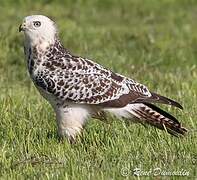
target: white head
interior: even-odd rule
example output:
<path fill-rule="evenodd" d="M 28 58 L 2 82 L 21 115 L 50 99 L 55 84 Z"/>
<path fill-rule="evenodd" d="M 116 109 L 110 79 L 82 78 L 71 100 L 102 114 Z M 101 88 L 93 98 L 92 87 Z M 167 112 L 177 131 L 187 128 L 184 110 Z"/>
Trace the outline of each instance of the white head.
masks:
<path fill-rule="evenodd" d="M 28 41 L 31 45 L 35 45 L 38 43 L 44 42 L 45 43 L 54 43 L 55 39 L 57 35 L 57 29 L 55 24 L 52 20 L 45 16 L 41 15 L 32 15 L 24 18 L 23 22 L 20 26 L 19 28 L 19 32 L 23 31 L 25 35 L 25 41 Z"/>

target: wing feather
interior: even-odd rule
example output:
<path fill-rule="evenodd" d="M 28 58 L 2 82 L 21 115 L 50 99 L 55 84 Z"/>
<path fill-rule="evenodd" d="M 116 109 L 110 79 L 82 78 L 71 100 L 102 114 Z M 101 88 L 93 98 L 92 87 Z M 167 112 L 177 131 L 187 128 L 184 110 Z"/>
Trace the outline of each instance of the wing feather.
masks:
<path fill-rule="evenodd" d="M 33 78 L 34 82 L 37 86 L 41 88 L 47 93 L 52 94 L 56 98 L 65 101 L 67 100 L 82 103 L 100 105 L 110 107 L 122 107 L 129 103 L 129 102 L 133 102 L 139 98 L 143 99 L 149 97 L 151 94 L 145 86 L 138 83 L 121 75 L 115 73 L 97 64 L 90 60 L 75 56 L 67 55 L 61 61 L 57 59 L 53 60 L 49 63 L 45 63 L 44 66 L 45 68 L 40 70 L 35 74 Z"/>
<path fill-rule="evenodd" d="M 155 93 L 150 93 L 146 86 L 142 85 L 131 79 L 125 77 L 119 74 L 113 72 L 90 60 L 75 56 L 72 55 L 65 51 L 65 56 L 60 58 L 56 57 L 56 59 L 51 59 L 51 61 L 44 64 L 44 68 L 40 70 L 34 75 L 33 80 L 38 87 L 43 89 L 46 93 L 52 94 L 54 97 L 63 101 L 72 101 L 77 103 L 90 104 L 98 105 L 106 107 L 123 107 L 130 103 L 143 102 L 158 102 L 167 104 L 174 105 L 181 108 L 182 106 L 178 103 L 174 101 L 159 95 Z"/>

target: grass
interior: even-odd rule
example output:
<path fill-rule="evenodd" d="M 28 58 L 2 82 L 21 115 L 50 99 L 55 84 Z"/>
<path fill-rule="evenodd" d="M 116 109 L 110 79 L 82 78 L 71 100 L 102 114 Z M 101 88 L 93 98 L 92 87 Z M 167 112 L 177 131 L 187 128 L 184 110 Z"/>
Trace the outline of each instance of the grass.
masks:
<path fill-rule="evenodd" d="M 197 2 L 193 0 L 122 0 L 88 0 L 65 1 L 55 0 L 31 1 L 17 0 L 1 0 L 0 5 L 0 137 L 0 179 L 114 179 L 139 179 L 133 175 L 134 168 L 140 168 L 144 171 L 152 171 L 152 173 L 142 176 L 142 179 L 181 179 L 196 178 L 197 152 L 196 140 L 197 82 L 197 35 L 196 10 Z M 52 17 L 57 22 L 63 44 L 74 53 L 91 58 L 115 71 L 135 79 L 157 92 L 180 101 L 184 107 L 184 112 L 170 107 L 161 106 L 176 116 L 191 132 L 184 138 L 175 138 L 163 132 L 150 127 L 146 128 L 137 124 L 127 126 L 124 122 L 109 118 L 108 124 L 92 119 L 88 123 L 82 137 L 75 145 L 71 145 L 66 142 L 59 142 L 56 133 L 56 127 L 54 114 L 50 106 L 40 96 L 30 80 L 26 68 L 23 51 L 23 36 L 16 31 L 24 16 L 32 14 L 43 14 Z M 153 176 L 154 168 L 159 168 L 163 171 L 184 171 L 189 172 L 189 176 Z"/>

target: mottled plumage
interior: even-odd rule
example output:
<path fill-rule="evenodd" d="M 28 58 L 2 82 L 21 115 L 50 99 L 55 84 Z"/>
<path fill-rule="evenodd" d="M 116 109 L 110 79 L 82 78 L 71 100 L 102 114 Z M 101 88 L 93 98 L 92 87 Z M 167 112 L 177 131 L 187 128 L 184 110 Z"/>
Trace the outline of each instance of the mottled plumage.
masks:
<path fill-rule="evenodd" d="M 76 134 L 80 132 L 87 119 L 92 116 L 102 119 L 105 113 L 106 112 L 110 112 L 121 118 L 125 118 L 130 120 L 134 117 L 136 117 L 140 123 L 148 123 L 161 129 L 165 129 L 170 133 L 175 135 L 180 134 L 184 134 L 187 130 L 181 126 L 179 122 L 172 116 L 150 103 L 156 102 L 173 105 L 182 108 L 180 104 L 172 100 L 149 91 L 146 86 L 142 85 L 131 79 L 115 73 L 92 61 L 86 58 L 79 57 L 74 55 L 64 48 L 58 37 L 57 29 L 54 22 L 45 16 L 39 15 L 35 15 L 26 17 L 22 25 L 20 26 L 20 30 L 24 31 L 25 37 L 25 51 L 29 73 L 35 85 L 43 96 L 50 102 L 54 109 L 57 117 L 58 131 L 60 136 L 67 136 L 71 141 L 75 139 Z"/>

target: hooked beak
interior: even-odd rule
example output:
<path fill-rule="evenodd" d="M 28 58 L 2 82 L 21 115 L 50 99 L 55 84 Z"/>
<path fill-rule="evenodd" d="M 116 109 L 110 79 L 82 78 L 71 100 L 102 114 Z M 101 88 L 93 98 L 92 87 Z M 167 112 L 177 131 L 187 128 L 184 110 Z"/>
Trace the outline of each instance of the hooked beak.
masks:
<path fill-rule="evenodd" d="M 19 28 L 19 32 L 26 30 L 25 29 L 25 24 L 24 23 L 20 25 Z"/>

